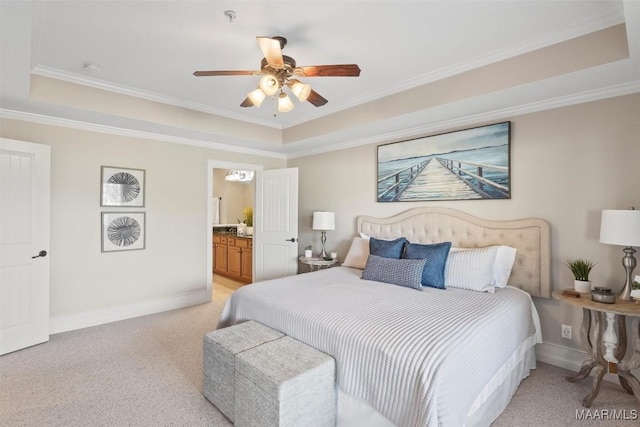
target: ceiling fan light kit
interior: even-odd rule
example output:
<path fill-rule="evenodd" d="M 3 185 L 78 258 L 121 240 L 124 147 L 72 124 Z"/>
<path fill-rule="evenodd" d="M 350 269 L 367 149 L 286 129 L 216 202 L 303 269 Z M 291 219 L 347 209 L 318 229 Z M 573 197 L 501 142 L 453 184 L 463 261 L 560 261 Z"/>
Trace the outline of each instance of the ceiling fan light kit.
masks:
<path fill-rule="evenodd" d="M 266 97 L 265 93 L 259 87 L 254 90 L 248 93 L 247 96 L 251 103 L 257 107 L 261 107 L 260 106 Z"/>
<path fill-rule="evenodd" d="M 280 88 L 280 85 L 278 81 L 274 76 L 267 74 L 260 79 L 259 87 L 266 96 L 274 96 Z"/>
<path fill-rule="evenodd" d="M 311 85 L 303 83 L 297 79 L 293 79 L 288 82 L 288 86 L 289 86 L 291 90 L 301 102 L 305 102 L 308 98 L 310 94 L 311 90 Z"/>
<path fill-rule="evenodd" d="M 294 77 L 319 77 L 330 76 L 353 77 L 359 76 L 361 69 L 355 64 L 323 65 L 315 66 L 297 67 L 294 59 L 281 53 L 287 42 L 286 38 L 278 36 L 272 37 L 256 37 L 264 56 L 259 70 L 251 71 L 246 70 L 228 71 L 196 71 L 192 74 L 199 77 L 204 76 L 257 75 L 263 75 L 260 80 L 258 88 L 248 93 L 246 99 L 239 105 L 243 107 L 260 106 L 267 96 L 274 98 L 278 91 L 277 108 L 278 112 L 290 112 L 295 106 L 289 97 L 284 91 L 285 86 L 302 102 L 308 101 L 314 106 L 319 107 L 327 103 L 326 99 L 311 89 L 311 85 L 302 82 Z"/>
<path fill-rule="evenodd" d="M 281 112 L 287 112 L 291 111 L 294 107 L 294 105 L 290 98 L 289 98 L 287 94 L 282 91 L 281 90 L 278 100 L 278 111 Z"/>

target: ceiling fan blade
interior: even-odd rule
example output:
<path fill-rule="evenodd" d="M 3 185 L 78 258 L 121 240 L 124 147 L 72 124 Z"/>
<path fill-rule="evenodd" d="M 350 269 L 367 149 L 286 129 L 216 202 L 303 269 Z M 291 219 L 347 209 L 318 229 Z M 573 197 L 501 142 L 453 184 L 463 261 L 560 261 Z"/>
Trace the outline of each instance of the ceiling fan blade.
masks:
<path fill-rule="evenodd" d="M 228 71 L 196 71 L 192 74 L 199 77 L 203 76 L 224 76 L 247 75 L 252 75 L 256 73 L 256 71 L 248 70 L 232 70 Z"/>
<path fill-rule="evenodd" d="M 323 65 L 299 67 L 294 70 L 295 74 L 306 77 L 312 77 L 337 76 L 356 77 L 360 75 L 361 69 L 355 64 L 338 64 L 334 65 Z"/>
<path fill-rule="evenodd" d="M 329 101 L 323 97 L 313 90 L 311 90 L 307 100 L 309 102 L 315 106 L 319 107 L 324 105 Z"/>
<path fill-rule="evenodd" d="M 257 36 L 257 40 L 266 60 L 270 64 L 277 66 L 282 66 L 284 65 L 282 54 L 281 45 L 280 40 L 269 37 L 263 37 Z"/>
<path fill-rule="evenodd" d="M 250 107 L 254 106 L 254 104 L 248 97 L 239 105 L 242 107 Z"/>

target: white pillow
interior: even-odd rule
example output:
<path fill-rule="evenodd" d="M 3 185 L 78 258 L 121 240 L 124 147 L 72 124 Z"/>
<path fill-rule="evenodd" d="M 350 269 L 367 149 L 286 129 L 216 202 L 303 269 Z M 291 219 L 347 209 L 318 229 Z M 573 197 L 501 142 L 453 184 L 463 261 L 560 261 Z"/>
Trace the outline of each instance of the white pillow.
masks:
<path fill-rule="evenodd" d="M 497 247 L 482 248 L 455 250 L 452 248 L 449 254 L 445 268 L 445 288 L 457 288 L 476 291 L 494 293 L 493 276 L 493 267 L 497 251 Z"/>
<path fill-rule="evenodd" d="M 493 272 L 494 272 L 494 284 L 496 287 L 503 288 L 507 286 L 516 255 L 517 249 L 507 246 L 498 246 Z"/>
<path fill-rule="evenodd" d="M 477 263 L 490 263 L 492 266 L 492 276 L 490 285 L 500 288 L 504 288 L 508 283 L 516 256 L 517 249 L 509 246 L 489 246 L 486 248 L 451 248 L 449 255 L 449 259 L 451 259 L 451 254 L 455 252 L 494 248 L 490 251 L 485 252 L 483 257 L 476 257 L 474 263 L 466 268 L 478 268 Z M 445 268 L 445 285 L 446 283 L 446 275 L 449 268 Z M 486 266 L 484 265 L 479 267 L 483 270 Z"/>
<path fill-rule="evenodd" d="M 357 268 L 363 270 L 365 268 L 370 251 L 369 248 L 369 241 L 363 238 L 359 237 L 354 237 L 350 248 L 341 266 Z"/>
<path fill-rule="evenodd" d="M 361 232 L 360 235 L 361 238 L 364 239 L 368 241 L 370 241 L 370 240 L 372 236 L 370 236 L 366 234 Z M 376 237 L 376 239 L 381 240 L 392 241 L 398 238 L 382 238 Z"/>

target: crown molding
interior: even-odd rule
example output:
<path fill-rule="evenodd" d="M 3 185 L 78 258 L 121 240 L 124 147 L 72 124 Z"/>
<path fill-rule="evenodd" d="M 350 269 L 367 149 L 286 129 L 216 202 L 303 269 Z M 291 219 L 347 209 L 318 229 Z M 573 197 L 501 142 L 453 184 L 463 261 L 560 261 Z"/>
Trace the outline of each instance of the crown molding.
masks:
<path fill-rule="evenodd" d="M 141 139 L 148 139 L 217 150 L 280 159 L 287 159 L 286 154 L 263 150 L 249 148 L 214 142 L 161 134 L 92 123 L 15 110 L 0 108 L 0 118 L 17 120 L 46 125 L 58 126 L 80 130 L 108 134 L 123 136 Z"/>
<path fill-rule="evenodd" d="M 365 96 L 355 97 L 340 105 L 340 107 L 326 106 L 320 111 L 315 111 L 303 119 L 287 123 L 287 127 L 291 127 L 369 102 L 388 96 L 408 90 L 475 69 L 553 45 L 616 25 L 625 23 L 623 10 L 619 9 L 617 13 L 612 13 L 586 23 L 566 29 L 555 34 L 517 44 L 507 48 L 466 61 L 461 62 L 393 84 L 388 85 L 375 92 L 370 92 Z"/>
<path fill-rule="evenodd" d="M 399 83 L 386 89 L 382 96 L 386 96 L 455 75 L 541 49 L 620 24 L 624 22 L 624 17 L 621 12 L 610 14 L 584 24 L 568 28 L 563 31 L 547 36 L 513 45 L 505 49 L 480 56 L 474 59 L 458 63 Z"/>
<path fill-rule="evenodd" d="M 282 125 L 278 122 L 259 119 L 231 112 L 227 110 L 181 99 L 153 92 L 116 84 L 93 78 L 41 65 L 37 65 L 32 69 L 31 73 L 37 75 L 97 89 L 156 102 L 182 108 L 198 111 L 205 113 L 224 117 L 244 122 L 277 129 L 282 129 Z"/>
<path fill-rule="evenodd" d="M 437 122 L 396 131 L 392 131 L 332 145 L 294 151 L 295 142 L 291 147 L 277 147 L 286 150 L 285 153 L 241 147 L 227 144 L 142 131 L 61 118 L 15 110 L 0 108 L 0 117 L 4 118 L 102 133 L 145 139 L 149 139 L 238 153 L 281 159 L 290 159 L 310 156 L 388 141 L 414 138 L 418 136 L 458 127 L 462 127 L 488 121 L 501 120 L 520 115 L 563 107 L 636 93 L 640 92 L 640 79 L 627 83 L 531 103 Z"/>
<path fill-rule="evenodd" d="M 287 155 L 288 159 L 298 158 L 351 148 L 371 144 L 412 138 L 458 127 L 462 127 L 488 121 L 501 120 L 515 116 L 563 107 L 636 93 L 640 91 L 640 79 L 627 83 L 603 88 L 526 104 L 457 118 L 391 132 L 384 133 L 371 137 L 366 137 L 343 143 L 292 152 Z"/>

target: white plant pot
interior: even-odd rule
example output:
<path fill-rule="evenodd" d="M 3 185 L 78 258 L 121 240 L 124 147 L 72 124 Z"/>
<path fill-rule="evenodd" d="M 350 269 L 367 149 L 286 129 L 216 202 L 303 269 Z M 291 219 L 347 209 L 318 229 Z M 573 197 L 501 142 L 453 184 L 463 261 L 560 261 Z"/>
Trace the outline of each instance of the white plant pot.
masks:
<path fill-rule="evenodd" d="M 575 291 L 582 293 L 590 293 L 591 291 L 591 281 L 586 281 L 574 280 L 574 287 Z"/>
<path fill-rule="evenodd" d="M 245 229 L 245 233 L 248 235 L 252 236 L 253 234 L 253 227 L 246 227 Z"/>
<path fill-rule="evenodd" d="M 312 258 L 312 250 L 305 250 L 304 254 L 306 255 L 303 255 L 307 258 Z"/>

